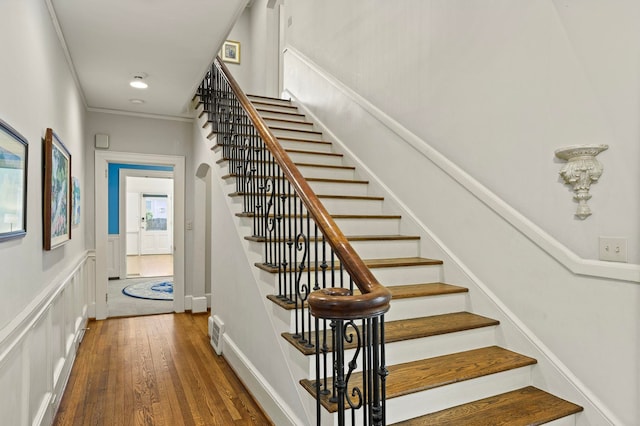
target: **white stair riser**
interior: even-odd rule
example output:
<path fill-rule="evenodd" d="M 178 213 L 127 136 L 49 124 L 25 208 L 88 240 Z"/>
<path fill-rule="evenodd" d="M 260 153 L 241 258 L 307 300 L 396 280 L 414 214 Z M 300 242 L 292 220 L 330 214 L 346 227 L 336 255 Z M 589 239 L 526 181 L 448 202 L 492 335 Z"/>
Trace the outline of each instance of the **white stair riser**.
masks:
<path fill-rule="evenodd" d="M 494 345 L 496 341 L 496 331 L 494 326 L 453 333 L 403 341 L 389 343 L 385 345 L 386 355 L 386 366 L 393 365 L 425 359 Z M 316 376 L 315 355 L 307 356 L 298 351 L 298 355 L 307 359 L 308 369 L 305 376 L 313 380 Z M 349 363 L 355 354 L 355 349 L 345 350 L 345 365 Z M 362 363 L 361 353 L 357 361 L 356 373 L 362 371 Z M 333 355 L 329 354 L 327 360 L 330 372 L 333 365 Z M 321 372 L 323 371 L 324 363 L 321 356 Z M 296 362 L 303 366 L 302 361 Z"/>
<path fill-rule="evenodd" d="M 417 256 L 419 247 L 418 242 L 413 240 L 398 241 L 377 240 L 379 241 L 350 241 L 350 244 L 362 259 L 381 259 L 386 258 L 409 257 Z M 303 251 L 306 251 L 306 257 L 313 263 L 317 257 L 318 262 L 322 262 L 323 256 L 323 247 L 320 241 L 317 244 L 312 240 L 308 247 L 297 251 L 297 260 L 302 261 Z M 330 248 L 327 244 L 324 249 L 324 256 L 326 256 L 326 261 L 330 263 Z M 255 243 L 263 247 L 265 243 Z M 296 250 L 295 246 L 291 249 Z"/>
<path fill-rule="evenodd" d="M 288 130 L 276 128 L 271 128 L 271 132 L 277 137 L 299 138 L 307 140 L 318 141 L 322 141 L 323 139 L 322 134 L 305 132 L 292 130 Z"/>
<path fill-rule="evenodd" d="M 368 185 L 361 183 L 334 182 L 312 181 L 307 181 L 315 193 L 319 194 L 350 195 L 363 196 L 368 194 Z"/>
<path fill-rule="evenodd" d="M 528 385 L 530 376 L 530 367 L 521 368 L 466 381 L 459 382 L 444 386 L 395 398 L 387 399 L 386 410 L 386 424 L 391 424 L 466 403 L 498 394 L 515 390 Z M 323 414 L 323 425 L 338 425 L 337 416 L 334 412 L 332 421 L 325 419 Z M 357 410 L 355 424 L 362 424 L 361 410 Z M 313 399 L 311 395 L 307 393 L 309 399 Z"/>
<path fill-rule="evenodd" d="M 395 235 L 399 233 L 400 225 L 400 218 L 395 218 L 388 219 L 386 218 L 350 218 L 346 219 L 340 218 L 335 218 L 334 220 L 337 225 L 345 235 Z"/>
<path fill-rule="evenodd" d="M 396 241 L 379 240 L 377 241 L 351 241 L 350 244 L 362 259 L 375 259 L 418 256 L 418 242 L 414 240 Z M 323 256 L 323 247 L 321 241 L 316 242 L 312 241 L 306 249 L 303 247 L 295 253 L 296 249 L 295 243 L 292 247 L 293 253 L 298 261 L 302 261 L 303 254 L 306 250 L 306 259 L 309 259 L 313 264 L 317 258 L 318 262 L 322 262 Z M 330 262 L 331 250 L 327 243 L 324 248 L 324 255 L 328 264 Z M 253 242 L 258 246 L 254 249 L 265 251 L 265 243 Z M 285 246 L 287 250 L 286 254 L 289 255 L 288 248 L 289 247 Z"/>
<path fill-rule="evenodd" d="M 442 269 L 440 265 L 425 265 L 423 266 L 401 267 L 377 268 L 371 268 L 371 271 L 381 284 L 386 285 L 399 285 L 408 283 L 431 282 L 437 282 L 442 281 L 440 276 Z M 345 287 L 349 287 L 349 275 L 344 271 L 341 272 L 337 270 L 332 272 L 326 271 L 327 287 L 331 286 L 332 282 L 336 283 L 335 286 L 340 286 L 341 281 Z M 271 277 L 265 276 L 265 282 L 272 285 L 276 293 L 279 280 L 277 273 L 263 272 L 272 276 Z M 307 284 L 307 276 L 305 272 L 302 278 L 301 284 Z M 314 274 L 312 271 L 312 282 L 311 287 L 315 286 L 314 279 Z M 340 276 L 342 272 L 342 282 Z M 322 281 L 319 285 L 322 286 Z"/>
<path fill-rule="evenodd" d="M 409 283 L 432 282 L 438 282 L 442 281 L 441 275 L 443 269 L 438 265 L 423 265 L 419 266 L 409 266 L 389 268 L 371 268 L 371 272 L 382 285 L 390 286 L 391 285 L 400 285 Z M 266 278 L 268 283 L 273 283 L 274 289 L 278 289 L 278 274 L 264 271 L 268 274 L 271 274 L 271 278 Z M 349 277 L 346 272 L 342 272 L 343 275 L 342 280 L 345 286 L 349 286 Z M 334 279 L 336 283 L 340 283 L 340 272 L 335 270 Z M 330 273 L 327 271 L 327 279 L 330 280 Z M 306 283 L 306 274 L 303 282 Z"/>
<path fill-rule="evenodd" d="M 258 111 L 261 116 L 265 119 L 277 119 L 293 121 L 301 122 L 305 122 L 307 121 L 305 116 L 294 113 L 289 114 L 280 112 L 269 111 L 265 111 L 261 106 Z"/>
<path fill-rule="evenodd" d="M 415 257 L 419 256 L 420 247 L 419 246 L 419 240 L 374 240 L 370 241 L 354 241 L 350 243 L 354 249 L 362 259 L 402 258 L 407 257 Z"/>
<path fill-rule="evenodd" d="M 388 234 L 397 234 L 399 227 L 399 219 L 343 219 L 337 218 L 335 221 L 337 225 L 342 231 L 346 235 Z M 240 218 L 241 222 L 244 226 L 251 227 L 253 223 L 253 218 Z M 242 209 L 238 204 L 238 211 Z"/>
<path fill-rule="evenodd" d="M 545 426 L 575 426 L 576 424 L 576 414 L 568 416 L 546 423 L 545 422 Z"/>
<path fill-rule="evenodd" d="M 288 121 L 265 118 L 264 120 L 269 127 L 277 127 L 284 128 L 292 130 L 296 130 L 311 131 L 315 130 L 313 123 L 307 122 L 293 121 L 289 121 L 287 118 L 283 119 Z"/>
<path fill-rule="evenodd" d="M 311 166 L 297 165 L 298 169 L 305 178 L 314 178 L 337 179 L 355 179 L 355 170 L 350 168 L 335 168 L 315 167 Z"/>
<path fill-rule="evenodd" d="M 333 152 L 332 149 L 333 149 L 332 145 L 327 143 L 309 142 L 293 140 L 285 139 L 279 139 L 281 146 L 285 149 L 289 149 L 328 153 L 329 152 Z"/>
<path fill-rule="evenodd" d="M 320 198 L 321 202 L 330 214 L 352 214 L 356 215 L 375 214 L 382 214 L 383 200 L 372 199 L 346 199 L 324 198 Z"/>
<path fill-rule="evenodd" d="M 338 166 L 343 165 L 343 159 L 341 156 L 329 155 L 323 155 L 303 153 L 292 152 L 288 152 L 289 157 L 296 163 L 309 163 L 321 165 L 331 165 Z"/>
<path fill-rule="evenodd" d="M 440 282 L 442 281 L 442 270 L 441 265 L 422 265 L 420 266 L 392 267 L 386 268 L 373 268 L 371 271 L 378 281 L 385 286 L 402 285 L 409 283 Z"/>
<path fill-rule="evenodd" d="M 467 293 L 453 293 L 444 295 L 397 299 L 392 299 L 390 310 L 384 315 L 387 321 L 429 316 L 465 311 L 467 307 Z"/>

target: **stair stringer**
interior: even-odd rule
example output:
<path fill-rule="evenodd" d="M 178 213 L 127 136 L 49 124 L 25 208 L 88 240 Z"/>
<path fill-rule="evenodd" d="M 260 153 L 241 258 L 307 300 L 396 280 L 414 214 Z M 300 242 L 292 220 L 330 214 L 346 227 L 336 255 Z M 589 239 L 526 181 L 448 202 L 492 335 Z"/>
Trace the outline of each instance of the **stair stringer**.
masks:
<path fill-rule="evenodd" d="M 280 336 L 286 329 L 278 324 L 272 312 L 273 304 L 265 297 L 274 292 L 273 286 L 261 276 L 264 272 L 255 267 L 255 263 L 261 261 L 261 255 L 251 250 L 250 243 L 243 238 L 252 232 L 235 215 L 237 207 L 229 196 L 222 177 L 226 173 L 214 160 L 209 163 L 212 170 L 212 242 L 215 250 L 225 251 L 225 255 L 212 260 L 212 270 L 217 272 L 212 275 L 212 315 L 219 315 L 225 323 L 225 333 L 223 337 L 223 355 L 275 424 L 291 425 L 312 424 L 316 414 L 308 412 L 307 394 L 298 383 L 295 366 L 288 355 L 291 346 Z M 193 128 L 201 135 L 201 143 L 209 156 L 213 155 L 208 148 L 210 143 L 197 121 Z M 216 248 L 216 241 L 224 241 L 225 248 Z"/>
<path fill-rule="evenodd" d="M 604 404 L 536 335 L 466 264 L 418 217 L 364 162 L 359 159 L 343 140 L 326 125 L 321 117 L 303 103 L 291 91 L 285 90 L 282 97 L 290 99 L 334 144 L 334 151 L 344 155 L 345 164 L 355 165 L 359 178 L 369 180 L 370 193 L 384 196 L 386 213 L 393 212 L 402 216 L 400 233 L 420 236 L 420 252 L 422 256 L 441 259 L 443 263 L 443 281 L 469 288 L 468 304 L 467 309 L 477 314 L 494 318 L 500 321 L 497 343 L 501 346 L 537 359 L 538 363 L 532 370 L 532 385 L 583 406 L 585 411 L 576 416 L 576 425 L 581 426 L 622 424 Z M 359 121 L 356 119 L 349 119 L 352 124 Z"/>

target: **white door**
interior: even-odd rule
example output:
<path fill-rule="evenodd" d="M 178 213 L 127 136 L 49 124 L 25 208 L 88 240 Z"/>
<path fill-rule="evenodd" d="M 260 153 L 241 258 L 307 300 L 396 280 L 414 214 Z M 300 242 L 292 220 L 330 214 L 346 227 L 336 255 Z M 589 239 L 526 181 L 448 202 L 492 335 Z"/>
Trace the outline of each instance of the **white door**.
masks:
<path fill-rule="evenodd" d="M 166 194 L 140 194 L 140 254 L 172 254 L 172 217 L 171 213 L 172 201 Z"/>

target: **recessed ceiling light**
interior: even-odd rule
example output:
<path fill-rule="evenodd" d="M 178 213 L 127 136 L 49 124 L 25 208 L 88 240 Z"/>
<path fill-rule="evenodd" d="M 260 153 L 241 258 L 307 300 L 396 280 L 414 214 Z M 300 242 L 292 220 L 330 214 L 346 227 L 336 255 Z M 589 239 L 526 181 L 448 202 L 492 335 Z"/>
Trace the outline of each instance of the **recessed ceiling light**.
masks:
<path fill-rule="evenodd" d="M 134 104 L 144 104 L 145 102 L 144 100 L 140 99 L 129 99 L 130 102 Z"/>
<path fill-rule="evenodd" d="M 134 75 L 133 80 L 130 81 L 130 86 L 139 89 L 144 89 L 148 88 L 148 84 L 144 81 L 145 74 L 136 74 L 138 75 Z"/>

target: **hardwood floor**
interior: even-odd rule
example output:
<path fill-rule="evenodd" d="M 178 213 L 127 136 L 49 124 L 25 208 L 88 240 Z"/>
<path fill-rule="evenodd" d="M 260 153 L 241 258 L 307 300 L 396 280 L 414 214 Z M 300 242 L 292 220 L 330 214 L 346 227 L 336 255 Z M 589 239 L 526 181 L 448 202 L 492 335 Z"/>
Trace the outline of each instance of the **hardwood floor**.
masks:
<path fill-rule="evenodd" d="M 109 319 L 104 321 L 90 321 L 53 425 L 151 425 L 272 425 L 268 419 L 222 357 L 218 357 L 209 344 L 207 333 L 207 315 L 168 314 L 142 317 Z"/>
<path fill-rule="evenodd" d="M 136 277 L 148 277 L 169 276 L 173 276 L 173 255 L 169 254 L 163 255 L 142 255 L 138 256 L 132 255 L 127 256 L 126 263 L 126 271 L 127 277 L 135 278 Z"/>

